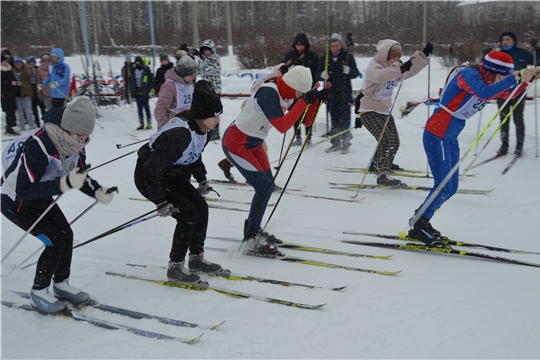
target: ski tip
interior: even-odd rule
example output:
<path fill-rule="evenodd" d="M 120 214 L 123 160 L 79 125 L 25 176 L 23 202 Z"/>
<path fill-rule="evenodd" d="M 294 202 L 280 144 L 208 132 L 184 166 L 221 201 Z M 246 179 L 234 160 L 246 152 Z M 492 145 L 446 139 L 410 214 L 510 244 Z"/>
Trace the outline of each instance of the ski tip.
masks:
<path fill-rule="evenodd" d="M 343 290 L 348 286 L 342 286 L 340 287 L 333 288 L 330 290 L 335 291 L 339 291 Z"/>
<path fill-rule="evenodd" d="M 386 275 L 396 275 L 402 272 L 404 270 L 399 270 L 397 271 L 376 271 L 377 274 Z"/>
<path fill-rule="evenodd" d="M 208 328 L 210 330 L 215 330 L 221 327 L 221 326 L 226 322 L 224 321 L 220 323 L 215 325 Z"/>
<path fill-rule="evenodd" d="M 197 337 L 190 339 L 183 339 L 182 342 L 186 344 L 192 344 L 199 341 L 200 339 L 204 334 L 204 333 L 202 334 Z"/>

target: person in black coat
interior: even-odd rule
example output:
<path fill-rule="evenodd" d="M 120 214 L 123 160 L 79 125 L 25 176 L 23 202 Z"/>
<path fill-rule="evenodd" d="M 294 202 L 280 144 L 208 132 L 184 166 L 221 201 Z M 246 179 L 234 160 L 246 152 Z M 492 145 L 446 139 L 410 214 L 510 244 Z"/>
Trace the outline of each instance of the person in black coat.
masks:
<path fill-rule="evenodd" d="M 1 103 L 2 111 L 6 113 L 6 122 L 5 135 L 9 135 L 18 136 L 19 134 L 13 129 L 17 124 L 16 112 L 17 108 L 16 99 L 16 90 L 17 92 L 16 79 L 12 67 L 9 63 L 10 57 L 2 53 L 1 58 Z"/>
<path fill-rule="evenodd" d="M 165 74 L 167 70 L 171 69 L 174 65 L 173 63 L 169 61 L 169 58 L 167 54 L 161 54 L 160 57 L 161 64 L 160 68 L 157 69 L 154 80 L 154 87 L 155 95 L 159 97 L 159 91 L 161 87 L 161 86 L 165 81 Z"/>
<path fill-rule="evenodd" d="M 153 75 L 149 67 L 143 63 L 142 57 L 138 56 L 135 59 L 135 66 L 132 71 L 129 84 L 131 88 L 131 92 L 136 100 L 140 125 L 136 130 L 140 130 L 144 129 L 144 120 L 143 111 L 146 113 L 147 123 L 146 129 L 152 129 L 151 115 L 149 105 L 150 92 L 151 92 L 153 84 Z"/>
<path fill-rule="evenodd" d="M 167 273 L 168 280 L 186 283 L 200 283 L 200 277 L 189 271 L 216 272 L 225 272 L 220 265 L 207 261 L 204 257 L 204 246 L 208 223 L 208 206 L 203 196 L 213 191 L 206 177 L 206 169 L 202 159 L 202 153 L 209 140 L 208 132 L 219 123 L 219 116 L 223 110 L 220 98 L 215 92 L 209 82 L 202 80 L 196 83 L 190 110 L 183 111 L 175 115 L 155 133 L 151 136 L 150 141 L 139 149 L 137 162 L 134 175 L 135 185 L 142 195 L 156 205 L 159 216 L 165 217 L 172 216 L 176 221 Z M 192 175 L 198 183 L 197 189 L 189 182 Z M 188 250 L 190 251 L 188 264 L 189 270 L 184 267 Z"/>
<path fill-rule="evenodd" d="M 533 57 L 531 52 L 525 49 L 517 47 L 517 34 L 512 30 L 507 30 L 500 34 L 499 40 L 501 47 L 501 52 L 505 53 L 511 56 L 514 62 L 514 70 L 520 70 L 524 69 L 529 65 L 533 65 Z M 521 156 L 523 149 L 525 134 L 524 114 L 525 101 L 521 101 L 514 110 L 511 115 L 514 121 L 516 129 L 516 146 L 514 156 Z M 509 119 L 502 125 L 500 134 L 502 143 L 500 148 L 496 155 L 503 156 L 507 154 L 509 145 Z M 510 110 L 518 102 L 519 98 L 516 98 L 509 101 L 505 108 L 501 111 L 500 116 L 501 122 L 508 114 Z M 507 99 L 497 98 L 497 102 L 499 109 Z"/>
<path fill-rule="evenodd" d="M 304 33 L 297 33 L 293 41 L 292 46 L 293 50 L 286 53 L 283 62 L 284 64 L 281 68 L 282 74 L 285 74 L 288 69 L 292 66 L 300 65 L 309 68 L 311 72 L 313 80 L 313 86 L 318 82 L 316 77 L 319 58 L 315 53 L 310 50 L 310 44 L 307 35 Z M 300 118 L 296 124 L 295 122 L 296 135 L 296 139 L 292 146 L 299 146 L 302 144 L 301 129 L 298 129 L 300 122 Z M 305 127 L 306 137 L 309 134 L 307 145 L 311 144 L 311 127 Z"/>

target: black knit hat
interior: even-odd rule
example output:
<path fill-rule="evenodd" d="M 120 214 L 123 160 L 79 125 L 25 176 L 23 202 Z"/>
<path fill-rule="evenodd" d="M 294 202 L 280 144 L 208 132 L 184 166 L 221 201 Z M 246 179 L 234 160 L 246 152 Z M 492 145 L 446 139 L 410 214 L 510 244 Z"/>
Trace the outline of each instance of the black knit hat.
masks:
<path fill-rule="evenodd" d="M 205 80 L 199 80 L 195 85 L 191 107 L 191 113 L 195 119 L 202 120 L 221 115 L 223 112 L 223 107 L 219 95 L 214 90 L 211 83 Z"/>
<path fill-rule="evenodd" d="M 517 35 L 515 31 L 511 30 L 505 30 L 500 34 L 499 41 L 501 44 L 503 36 L 508 36 L 512 38 L 515 46 L 517 43 Z"/>
<path fill-rule="evenodd" d="M 164 54 L 160 54 L 160 61 L 167 60 L 169 60 L 169 56 L 167 54 L 163 53 Z"/>

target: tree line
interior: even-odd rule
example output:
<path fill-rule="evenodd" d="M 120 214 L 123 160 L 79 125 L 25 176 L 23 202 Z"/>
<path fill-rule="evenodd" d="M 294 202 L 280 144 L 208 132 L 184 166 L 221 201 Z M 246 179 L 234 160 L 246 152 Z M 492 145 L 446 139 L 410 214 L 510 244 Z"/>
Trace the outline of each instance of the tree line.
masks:
<path fill-rule="evenodd" d="M 450 49 L 461 51 L 468 60 L 480 55 L 482 49 L 490 45 L 497 45 L 499 32 L 510 27 L 520 34 L 533 33 L 538 21 L 534 14 L 511 14 L 503 23 L 490 21 L 466 21 L 467 6 L 458 6 L 458 1 L 199 1 L 152 1 L 152 8 L 156 48 L 156 52 L 172 54 L 183 41 L 191 48 L 206 39 L 213 39 L 217 45 L 219 55 L 226 55 L 228 50 L 227 23 L 230 22 L 234 52 L 244 66 L 254 68 L 279 63 L 285 51 L 290 49 L 294 35 L 298 32 L 306 32 L 311 42 L 311 49 L 318 54 L 324 53 L 329 31 L 339 33 L 345 38 L 348 32 L 353 32 L 354 54 L 371 57 L 375 51 L 374 44 L 385 38 L 396 39 L 403 44 L 405 53 L 422 47 L 425 11 L 426 36 L 434 39 L 436 55 L 447 55 Z M 2 46 L 21 56 L 36 55 L 53 47 L 62 47 L 67 55 L 85 53 L 84 22 L 87 26 L 90 51 L 95 54 L 122 55 L 128 53 L 151 55 L 149 1 L 88 1 L 84 2 L 86 19 L 82 18 L 82 1 L 1 1 L 1 18 Z M 524 16 L 532 17 L 533 21 L 524 21 Z M 230 7 L 227 13 L 225 5 Z M 230 12 L 230 19 L 225 18 Z"/>

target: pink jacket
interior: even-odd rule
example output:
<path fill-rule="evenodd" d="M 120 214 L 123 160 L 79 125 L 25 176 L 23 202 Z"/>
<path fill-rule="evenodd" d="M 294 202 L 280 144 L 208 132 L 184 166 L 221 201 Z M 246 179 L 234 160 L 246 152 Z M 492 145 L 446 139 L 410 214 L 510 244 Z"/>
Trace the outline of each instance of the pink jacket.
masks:
<path fill-rule="evenodd" d="M 403 76 L 400 69 L 401 62 L 396 62 L 387 67 L 387 56 L 392 45 L 400 43 L 394 40 L 386 39 L 380 41 L 377 45 L 377 54 L 369 64 L 365 74 L 362 86 L 362 90 L 364 95 L 361 100 L 360 112 L 368 112 L 372 111 L 387 115 L 392 105 L 391 97 L 394 87 L 402 80 Z M 409 72 L 406 73 L 406 79 L 410 78 L 420 72 L 428 63 L 428 59 L 422 51 L 416 51 L 412 58 L 412 66 Z"/>
<path fill-rule="evenodd" d="M 178 76 L 174 67 L 166 71 L 165 76 L 165 81 L 161 87 L 158 96 L 158 100 L 154 111 L 154 115 L 159 128 L 168 122 L 170 118 L 175 114 L 169 110 L 177 108 L 177 92 L 175 83 L 179 83 L 194 88 L 193 85 L 185 82 Z M 173 81 L 168 81 L 169 79 Z"/>

